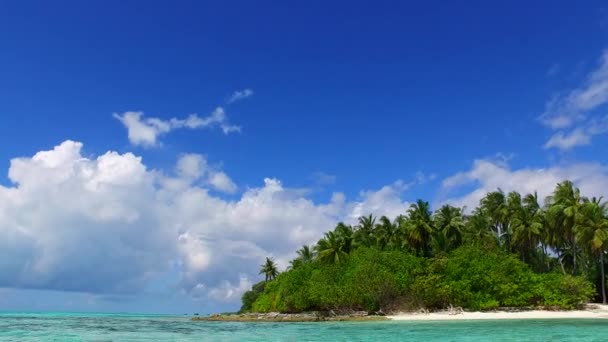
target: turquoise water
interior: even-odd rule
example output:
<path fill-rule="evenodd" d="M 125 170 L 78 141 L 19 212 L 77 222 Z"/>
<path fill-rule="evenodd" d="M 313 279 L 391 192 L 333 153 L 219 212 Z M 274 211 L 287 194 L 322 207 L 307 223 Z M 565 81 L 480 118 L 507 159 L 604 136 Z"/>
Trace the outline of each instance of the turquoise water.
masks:
<path fill-rule="evenodd" d="M 334 322 L 312 323 L 240 323 L 218 322 L 194 322 L 185 317 L 169 317 L 149 315 L 9 313 L 0 315 L 0 341 L 536 341 L 608 341 L 608 320 L 545 320 L 426 322 Z"/>

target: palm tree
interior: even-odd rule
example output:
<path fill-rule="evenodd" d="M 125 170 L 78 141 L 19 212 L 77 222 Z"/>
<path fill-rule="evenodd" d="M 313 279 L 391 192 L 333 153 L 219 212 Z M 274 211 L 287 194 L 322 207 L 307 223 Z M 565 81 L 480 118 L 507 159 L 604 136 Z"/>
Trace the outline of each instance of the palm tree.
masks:
<path fill-rule="evenodd" d="M 412 204 L 408 210 L 408 218 L 406 222 L 407 241 L 408 245 L 414 249 L 417 254 L 427 257 L 430 256 L 430 248 L 431 238 L 434 231 L 433 224 L 431 218 L 431 212 L 429 208 L 429 203 L 422 200 L 417 200 L 416 204 Z"/>
<path fill-rule="evenodd" d="M 398 248 L 408 248 L 407 243 L 407 231 L 408 219 L 406 215 L 400 214 L 395 218 L 394 223 L 394 229 L 395 229 L 392 243 L 393 247 Z"/>
<path fill-rule="evenodd" d="M 348 254 L 350 253 L 353 247 L 354 237 L 354 231 L 352 226 L 340 223 L 336 226 L 335 231 L 338 235 L 339 241 L 340 239 L 341 249 Z"/>
<path fill-rule="evenodd" d="M 480 202 L 480 209 L 490 220 L 492 230 L 494 231 L 499 246 L 503 246 L 503 242 L 508 241 L 509 213 L 506 196 L 502 190 L 498 188 L 498 190 L 487 194 Z"/>
<path fill-rule="evenodd" d="M 542 222 L 538 216 L 539 208 L 537 200 L 537 195 L 528 194 L 522 202 L 521 194 L 514 192 L 508 194 L 507 204 L 510 216 L 510 227 L 512 239 L 512 247 L 520 253 L 521 260 L 528 263 L 539 244 L 542 230 Z"/>
<path fill-rule="evenodd" d="M 261 268 L 259 274 L 264 274 L 265 276 L 265 281 L 267 282 L 270 280 L 275 279 L 279 272 L 278 271 L 277 266 L 273 259 L 266 256 L 266 260 L 264 264 L 260 266 Z"/>
<path fill-rule="evenodd" d="M 314 249 L 319 260 L 328 263 L 334 263 L 338 264 L 342 262 L 346 259 L 352 248 L 353 236 L 353 230 L 351 226 L 339 223 L 333 231 L 325 233 L 324 238 L 320 239 Z"/>
<path fill-rule="evenodd" d="M 314 248 L 318 258 L 321 262 L 330 263 L 334 263 L 338 264 L 344 261 L 348 254 L 343 250 L 338 234 L 333 231 L 325 232 L 324 238 L 320 239 L 317 243 Z"/>
<path fill-rule="evenodd" d="M 298 259 L 302 260 L 304 262 L 309 262 L 313 260 L 314 258 L 314 253 L 312 249 L 307 245 L 305 245 L 297 251 Z"/>
<path fill-rule="evenodd" d="M 537 191 L 532 194 L 527 194 L 523 199 L 523 206 L 528 216 L 530 216 L 533 221 L 538 224 L 537 226 L 539 230 L 538 242 L 541 246 L 543 254 L 546 258 L 547 253 L 546 250 L 546 237 L 548 234 L 548 224 L 544 210 L 540 207 Z"/>
<path fill-rule="evenodd" d="M 376 226 L 375 233 L 376 241 L 379 248 L 383 250 L 387 248 L 395 245 L 397 234 L 397 224 L 390 221 L 389 217 L 383 216 L 378 220 L 380 221 Z"/>
<path fill-rule="evenodd" d="M 436 211 L 433 219 L 434 225 L 437 230 L 435 239 L 439 242 L 439 249 L 446 252 L 455 248 L 462 244 L 462 231 L 464 227 L 464 220 L 461 209 L 449 205 L 445 205 Z"/>
<path fill-rule="evenodd" d="M 552 196 L 547 199 L 550 206 L 548 212 L 552 220 L 555 237 L 554 241 L 557 245 L 556 247 L 561 254 L 571 255 L 572 260 L 572 274 L 577 274 L 577 256 L 579 252 L 577 244 L 577 237 L 575 225 L 579 210 L 582 204 L 582 200 L 579 189 L 574 187 L 572 181 L 566 181 L 558 183 Z"/>
<path fill-rule="evenodd" d="M 376 224 L 376 218 L 371 214 L 367 216 L 361 216 L 358 220 L 358 224 L 355 228 L 355 236 L 354 234 L 355 241 L 358 246 L 362 246 L 369 247 L 373 245 L 375 241 L 374 235 L 374 231 Z"/>
<path fill-rule="evenodd" d="M 604 204 L 600 204 L 601 199 L 598 200 L 594 198 L 592 201 L 587 201 L 580 207 L 579 214 L 576 225 L 577 237 L 579 242 L 589 248 L 592 255 L 599 256 L 601 279 L 601 291 L 603 304 L 607 303 L 605 285 L 604 254 L 607 246 L 608 236 L 608 207 Z"/>
<path fill-rule="evenodd" d="M 315 256 L 313 251 L 308 245 L 304 245 L 303 247 L 298 250 L 297 251 L 297 257 L 294 259 L 290 261 L 290 267 L 288 268 L 292 269 L 302 265 L 313 261 Z"/>
<path fill-rule="evenodd" d="M 464 243 L 471 243 L 476 244 L 480 243 L 485 244 L 492 244 L 497 245 L 497 241 L 494 233 L 490 228 L 491 225 L 490 220 L 486 214 L 480 208 L 476 208 L 472 215 L 465 216 L 465 224 L 463 228 L 463 239 Z"/>

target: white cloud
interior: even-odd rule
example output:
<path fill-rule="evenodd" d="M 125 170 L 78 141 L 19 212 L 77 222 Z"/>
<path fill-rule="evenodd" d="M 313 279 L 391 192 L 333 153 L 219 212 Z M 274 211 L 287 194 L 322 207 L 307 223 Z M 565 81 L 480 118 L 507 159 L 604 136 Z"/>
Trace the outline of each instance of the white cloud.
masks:
<path fill-rule="evenodd" d="M 590 73 L 582 86 L 572 90 L 565 95 L 556 97 L 547 103 L 547 107 L 545 112 L 541 117 L 542 122 L 551 128 L 558 129 L 565 128 L 585 118 L 587 112 L 592 110 L 608 102 L 608 49 L 602 54 L 598 68 Z"/>
<path fill-rule="evenodd" d="M 361 191 L 360 196 L 361 200 L 348 204 L 347 216 L 347 222 L 354 223 L 358 217 L 373 213 L 378 216 L 386 216 L 392 219 L 400 214 L 404 214 L 407 207 L 409 207 L 409 203 L 401 200 L 401 195 L 409 186 L 402 181 L 397 181 L 392 184 L 383 187 L 377 191 Z"/>
<path fill-rule="evenodd" d="M 202 176 L 205 172 L 207 168 L 207 162 L 201 155 L 197 154 L 183 154 L 178 160 L 176 168 L 177 172 L 182 176 L 189 179 L 196 179 Z"/>
<path fill-rule="evenodd" d="M 553 135 L 545 145 L 545 148 L 569 149 L 577 146 L 590 144 L 593 135 L 605 133 L 608 129 L 598 130 L 593 128 L 597 119 L 593 117 L 599 109 L 603 108 L 608 101 L 608 49 L 602 54 L 598 68 L 591 72 L 587 77 L 583 85 L 560 96 L 556 96 L 547 103 L 545 112 L 540 117 L 541 123 L 554 130 L 561 130 Z M 599 119 L 605 122 L 607 118 Z M 563 131 L 570 128 L 570 132 Z"/>
<path fill-rule="evenodd" d="M 590 120 L 583 126 L 578 127 L 574 129 L 569 133 L 559 131 L 556 133 L 547 141 L 543 147 L 544 149 L 555 148 L 562 150 L 569 150 L 577 146 L 590 145 L 593 136 L 608 132 L 608 116 L 604 116 L 606 117 L 594 118 Z"/>
<path fill-rule="evenodd" d="M 243 294 L 251 288 L 253 284 L 246 276 L 241 276 L 239 280 L 238 284 L 233 285 L 228 281 L 223 281 L 219 286 L 212 288 L 208 291 L 208 297 L 215 300 L 223 302 L 235 302 L 240 300 Z"/>
<path fill-rule="evenodd" d="M 211 172 L 209 175 L 209 183 L 216 189 L 223 192 L 230 193 L 234 193 L 237 189 L 236 185 L 232 181 L 225 173 L 221 172 Z"/>
<path fill-rule="evenodd" d="M 180 177 L 176 179 L 174 178 L 169 178 L 164 180 L 167 185 L 175 186 L 183 188 L 185 186 L 190 186 L 193 182 L 200 181 L 204 184 L 218 191 L 228 193 L 232 193 L 236 192 L 237 188 L 236 184 L 231 179 L 231 178 L 217 168 L 208 164 L 206 159 L 202 155 L 196 154 L 184 154 L 177 160 L 176 171 Z"/>
<path fill-rule="evenodd" d="M 128 130 L 128 138 L 131 143 L 135 145 L 154 146 L 157 142 L 157 136 L 168 132 L 171 130 L 170 125 L 163 121 L 158 119 L 149 119 L 144 121 L 142 120 L 143 112 L 134 112 L 130 111 L 122 114 L 114 113 L 113 116 L 121 122 Z"/>
<path fill-rule="evenodd" d="M 167 268 L 175 247 L 164 243 L 169 239 L 173 239 L 171 231 L 155 225 L 158 219 L 154 201 L 148 200 L 155 197 L 154 179 L 141 162 L 140 158 L 128 153 L 120 155 L 114 152 L 108 152 L 94 159 L 83 158 L 80 152 L 83 144 L 67 141 L 51 150 L 37 153 L 31 158 L 12 159 L 8 178 L 17 185 L 13 187 L 0 187 L 0 248 L 4 256 L 0 266 L 0 286 L 72 290 L 105 291 L 130 291 L 149 280 L 157 272 Z"/>
<path fill-rule="evenodd" d="M 460 206 L 465 206 L 470 210 L 478 206 L 479 200 L 489 192 L 494 191 L 499 188 L 506 192 L 517 191 L 523 194 L 537 192 L 541 199 L 551 194 L 556 184 L 564 180 L 571 180 L 579 187 L 585 196 L 599 196 L 608 194 L 608 167 L 597 163 L 583 163 L 564 166 L 556 166 L 548 168 L 527 168 L 511 170 L 507 164 L 489 160 L 481 159 L 474 162 L 470 170 L 458 173 L 444 179 L 442 185 L 442 190 L 448 196 L 440 201 Z M 457 192 L 461 187 L 474 185 L 474 189 L 466 193 L 454 196 L 448 194 Z"/>
<path fill-rule="evenodd" d="M 403 212 L 408 204 L 399 199 L 405 185 L 398 181 L 377 191 L 363 191 L 357 200 L 348 202 L 343 194 L 337 192 L 327 203 L 317 203 L 306 197 L 306 192 L 286 187 L 277 179 L 265 179 L 261 186 L 248 189 L 235 200 L 227 200 L 212 193 L 210 189 L 232 191 L 235 186 L 226 174 L 209 164 L 204 157 L 194 154 L 182 154 L 171 173 L 148 169 L 139 157 L 131 153 L 107 152 L 95 158 L 85 158 L 81 151 L 83 146 L 80 142 L 66 141 L 51 150 L 38 152 L 34 156 L 12 159 L 9 171 L 10 186 L 0 186 L 0 249 L 3 253 L 0 263 L 0 287 L 48 289 L 110 294 L 139 292 L 156 279 L 179 273 L 174 284 L 195 296 L 200 293 L 210 299 L 236 302 L 243 289 L 260 278 L 258 269 L 265 256 L 274 256 L 282 269 L 286 267 L 295 250 L 304 244 L 314 243 L 340 220 L 353 221 L 357 215 L 373 212 L 393 216 Z"/>
<path fill-rule="evenodd" d="M 198 272 L 202 272 L 209 267 L 211 260 L 210 248 L 204 242 L 193 236 L 188 232 L 178 235 L 178 243 L 179 243 L 182 260 L 185 266 L 185 272 L 195 275 Z"/>
<path fill-rule="evenodd" d="M 135 145 L 139 145 L 148 147 L 157 146 L 159 136 L 170 132 L 176 129 L 199 129 L 203 128 L 220 127 L 225 134 L 236 132 L 240 132 L 241 127 L 229 124 L 225 111 L 222 107 L 217 107 L 208 117 L 200 117 L 196 114 L 192 114 L 184 119 L 172 118 L 168 120 L 164 120 L 157 118 L 144 118 L 143 112 L 136 112 L 130 111 L 122 114 L 114 113 L 113 116 L 123 124 L 127 128 L 129 141 Z"/>
<path fill-rule="evenodd" d="M 247 98 L 253 95 L 254 93 L 252 89 L 247 88 L 239 91 L 235 91 L 230 97 L 227 101 L 228 104 L 230 104 Z"/>
<path fill-rule="evenodd" d="M 583 128 L 578 128 L 567 134 L 561 131 L 556 133 L 547 141 L 543 147 L 545 149 L 553 148 L 557 148 L 563 150 L 568 150 L 574 147 L 578 146 L 587 145 L 591 143 L 591 137 Z"/>

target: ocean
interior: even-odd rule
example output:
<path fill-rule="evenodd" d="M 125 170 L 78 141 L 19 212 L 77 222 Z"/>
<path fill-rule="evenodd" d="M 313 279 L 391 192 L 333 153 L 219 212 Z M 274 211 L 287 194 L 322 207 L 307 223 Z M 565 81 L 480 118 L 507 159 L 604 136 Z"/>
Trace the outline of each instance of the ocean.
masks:
<path fill-rule="evenodd" d="M 604 341 L 608 340 L 608 320 L 582 319 L 476 321 L 407 322 L 401 321 L 359 322 L 279 323 L 192 322 L 188 317 L 150 315 L 55 313 L 2 313 L 0 317 L 0 341 L 426 341 Z"/>

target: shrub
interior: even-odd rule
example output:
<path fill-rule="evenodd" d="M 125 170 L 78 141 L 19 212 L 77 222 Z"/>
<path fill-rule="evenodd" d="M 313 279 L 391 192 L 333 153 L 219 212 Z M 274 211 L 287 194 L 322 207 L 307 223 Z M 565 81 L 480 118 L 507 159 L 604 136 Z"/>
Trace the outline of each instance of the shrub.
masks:
<path fill-rule="evenodd" d="M 576 277 L 559 273 L 550 273 L 546 274 L 541 274 L 537 275 L 537 282 L 535 290 L 537 300 L 537 304 L 549 307 L 554 307 L 562 309 L 573 309 L 585 303 L 594 295 L 595 291 L 592 284 L 580 277 Z"/>
<path fill-rule="evenodd" d="M 421 277 L 413 291 L 420 295 L 421 303 L 430 308 L 443 308 L 449 305 L 478 310 L 486 310 L 493 309 L 499 306 L 524 306 L 528 304 L 532 295 L 533 274 L 528 267 L 514 256 L 492 249 L 468 246 L 456 249 L 446 258 L 437 258 L 429 262 L 427 275 Z"/>

